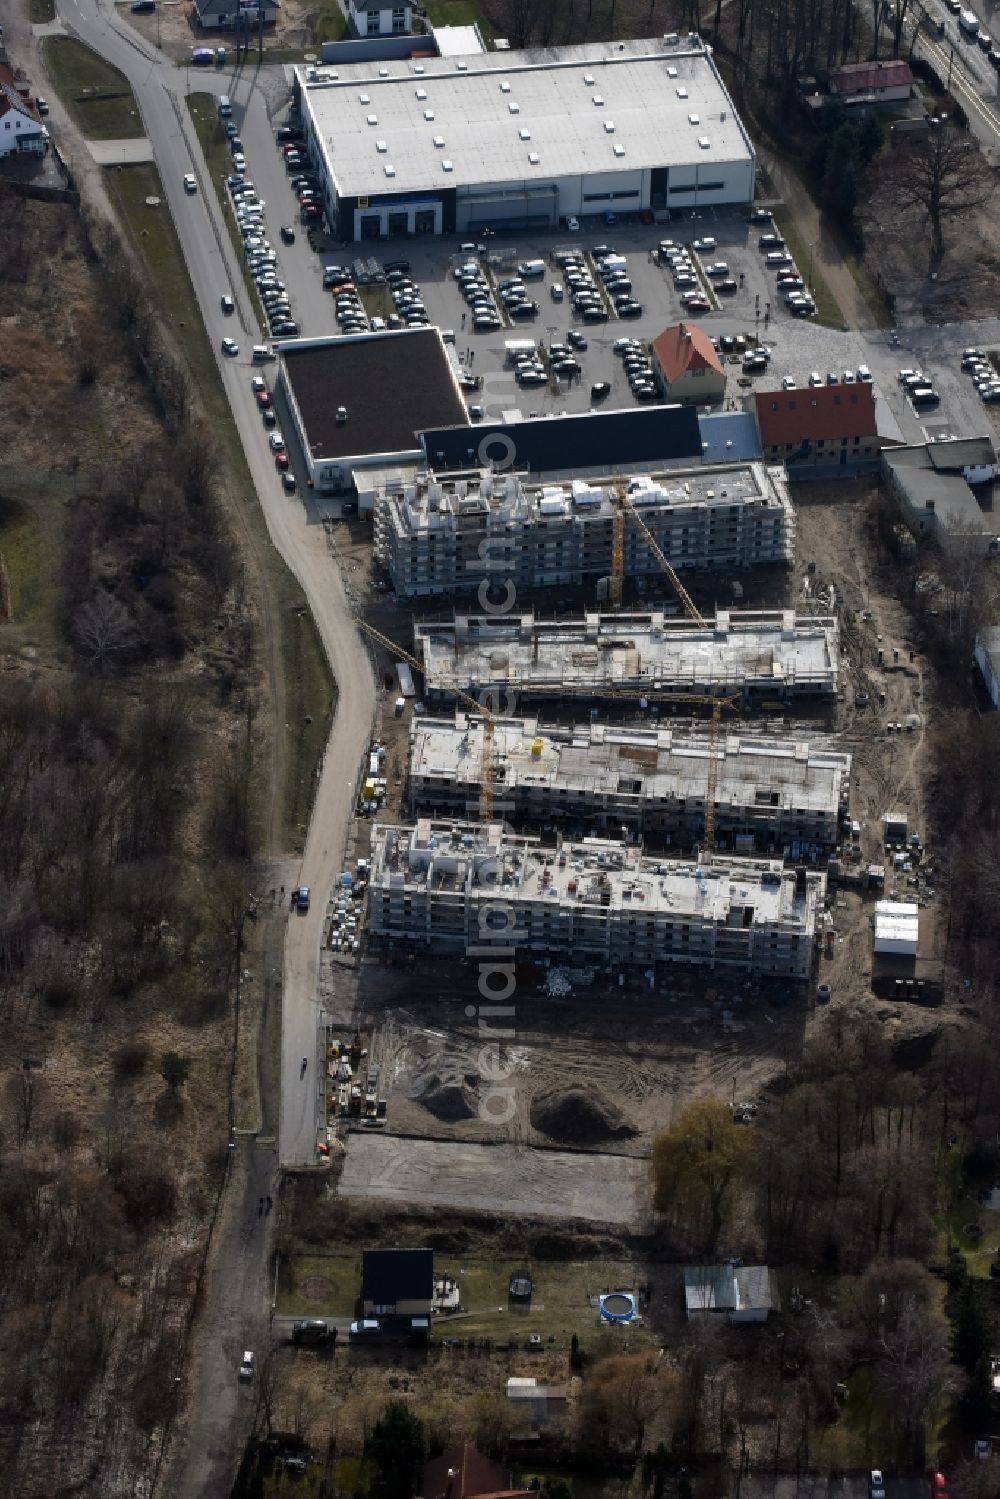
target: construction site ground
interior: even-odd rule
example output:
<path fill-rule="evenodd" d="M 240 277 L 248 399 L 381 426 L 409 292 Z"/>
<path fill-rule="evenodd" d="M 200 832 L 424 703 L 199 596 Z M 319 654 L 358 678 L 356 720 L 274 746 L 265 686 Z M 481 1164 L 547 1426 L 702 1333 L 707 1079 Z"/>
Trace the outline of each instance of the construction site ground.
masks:
<path fill-rule="evenodd" d="M 591 984 L 555 998 L 545 992 L 546 965 L 518 964 L 510 1016 L 490 1022 L 478 991 L 479 967 L 474 961 L 392 952 L 371 953 L 361 962 L 330 957 L 324 975 L 324 1003 L 334 1029 L 359 1025 L 371 1039 L 371 1060 L 380 1067 L 380 1094 L 388 1098 L 387 1135 L 552 1151 L 592 1150 L 605 1158 L 648 1155 L 653 1138 L 693 1096 L 708 1092 L 732 1102 L 768 1106 L 767 1084 L 799 1055 L 810 1028 L 827 1007 L 817 997 L 817 985 L 830 984 L 834 1006 L 877 1005 L 895 1032 L 926 1027 L 926 1013 L 898 1006 L 892 1015 L 870 993 L 875 892 L 831 888 L 834 939 L 808 986 L 761 983 L 739 975 L 660 967 L 651 988 L 643 973 L 595 973 Z M 925 833 L 921 795 L 927 723 L 936 709 L 932 677 L 921 657 L 918 619 L 900 598 L 901 575 L 880 544 L 878 521 L 882 498 L 875 482 L 797 485 L 797 563 L 778 591 L 774 572 L 745 584 L 744 608 L 785 603 L 804 612 L 826 612 L 832 600 L 842 627 L 842 683 L 836 711 L 807 718 L 759 714 L 732 724 L 741 732 L 828 735 L 854 755 L 850 810 L 861 826 L 859 853 L 850 869 L 887 864 L 885 895 L 917 896 L 884 850 L 882 819 L 889 810 L 906 812 L 909 830 Z M 511 1156 L 509 1180 L 498 1155 L 489 1171 L 462 1152 L 450 1173 L 439 1151 L 432 1165 L 419 1151 L 410 1159 L 383 1135 L 350 1141 L 342 1190 L 395 1197 L 407 1193 L 408 1162 L 426 1194 L 430 1175 L 440 1202 L 529 1211 L 531 1166 Z M 412 615 L 373 586 L 360 525 L 352 535 L 338 529 L 338 555 L 378 628 L 412 649 Z M 389 821 L 406 812 L 405 777 L 412 702 L 400 720 L 392 714 L 391 662 L 381 653 L 388 798 L 376 816 Z M 497 1038 L 481 1027 L 484 1021 L 510 1032 L 498 1040 L 511 1118 L 501 1124 L 484 1104 L 492 1086 L 482 1078 Z M 937 961 L 939 894 L 929 880 L 921 891 L 921 963 L 926 971 Z M 564 1200 L 556 1193 L 538 1212 L 582 1212 L 570 1172 Z M 371 818 L 358 818 L 352 857 L 366 855 Z M 609 1201 L 593 1179 L 594 1212 L 607 1221 Z M 549 1169 L 540 1164 L 536 1178 L 548 1192 Z M 560 718 L 579 716 L 579 708 L 563 703 Z M 933 870 L 933 846 L 925 848 L 923 868 Z M 450 601 L 434 601 L 436 613 L 447 614 Z"/>

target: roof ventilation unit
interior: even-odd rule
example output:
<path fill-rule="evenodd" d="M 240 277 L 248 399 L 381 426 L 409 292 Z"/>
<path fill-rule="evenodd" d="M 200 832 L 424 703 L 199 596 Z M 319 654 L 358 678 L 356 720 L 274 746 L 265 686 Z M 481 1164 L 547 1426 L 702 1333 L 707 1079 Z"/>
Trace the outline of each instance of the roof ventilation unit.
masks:
<path fill-rule="evenodd" d="M 602 95 L 598 94 L 594 94 L 592 97 L 593 104 L 597 107 L 603 107 L 605 101 Z"/>
<path fill-rule="evenodd" d="M 702 136 L 698 138 L 699 149 L 706 150 L 710 149 L 710 139 L 706 136 Z"/>
<path fill-rule="evenodd" d="M 527 141 L 531 139 L 531 133 L 529 129 L 525 128 L 521 128 L 519 131 L 519 138 L 523 141 Z"/>
<path fill-rule="evenodd" d="M 368 105 L 371 101 L 370 96 L 366 93 L 361 93 L 359 96 L 359 102 L 363 105 Z"/>
<path fill-rule="evenodd" d="M 384 168 L 384 173 L 387 178 L 394 178 L 396 174 L 396 170 L 393 164 L 386 164 Z"/>
<path fill-rule="evenodd" d="M 427 90 L 421 87 L 416 89 L 415 95 L 417 100 L 420 101 L 426 100 L 427 96 Z"/>
<path fill-rule="evenodd" d="M 442 164 L 443 170 L 447 173 L 453 172 L 453 162 L 449 159 L 443 159 Z"/>
<path fill-rule="evenodd" d="M 336 410 L 335 417 L 336 423 L 339 427 L 345 425 L 348 419 L 348 412 L 346 406 L 339 406 Z"/>
<path fill-rule="evenodd" d="M 424 117 L 425 121 L 433 121 L 435 117 L 434 109 L 426 109 L 424 112 Z"/>
<path fill-rule="evenodd" d="M 616 143 L 613 147 L 613 152 L 616 157 L 623 157 L 625 154 L 625 146 L 620 143 Z"/>
<path fill-rule="evenodd" d="M 604 123 L 605 132 L 609 134 L 614 134 L 615 130 L 615 125 L 613 120 L 606 120 Z"/>
<path fill-rule="evenodd" d="M 500 83 L 500 88 L 501 92 L 507 94 L 512 90 L 509 81 L 503 80 Z"/>
<path fill-rule="evenodd" d="M 540 160 L 539 154 L 535 151 L 530 151 L 528 154 L 528 158 L 529 164 L 538 165 Z"/>
<path fill-rule="evenodd" d="M 367 114 L 367 124 L 370 126 L 377 126 L 378 122 L 378 116 L 374 114 Z"/>
<path fill-rule="evenodd" d="M 384 140 L 376 140 L 376 147 L 378 154 L 385 154 L 387 151 L 387 142 Z"/>
<path fill-rule="evenodd" d="M 516 102 L 510 102 L 508 105 L 509 114 L 516 115 L 520 113 L 520 105 Z"/>

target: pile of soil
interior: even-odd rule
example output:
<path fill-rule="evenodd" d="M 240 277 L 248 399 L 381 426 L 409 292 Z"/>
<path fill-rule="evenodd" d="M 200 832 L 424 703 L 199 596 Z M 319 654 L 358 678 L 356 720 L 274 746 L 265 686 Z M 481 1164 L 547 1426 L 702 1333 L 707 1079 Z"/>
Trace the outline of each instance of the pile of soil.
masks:
<path fill-rule="evenodd" d="M 617 1139 L 633 1138 L 638 1132 L 618 1107 L 597 1091 L 572 1088 L 532 1100 L 530 1118 L 534 1128 L 554 1140 L 567 1145 L 594 1145 Z"/>
<path fill-rule="evenodd" d="M 475 1117 L 478 1111 L 477 1080 L 475 1074 L 466 1072 L 457 1062 L 440 1064 L 434 1070 L 413 1074 L 410 1085 L 410 1096 L 418 1101 L 438 1119 L 448 1122 L 455 1122 Z"/>

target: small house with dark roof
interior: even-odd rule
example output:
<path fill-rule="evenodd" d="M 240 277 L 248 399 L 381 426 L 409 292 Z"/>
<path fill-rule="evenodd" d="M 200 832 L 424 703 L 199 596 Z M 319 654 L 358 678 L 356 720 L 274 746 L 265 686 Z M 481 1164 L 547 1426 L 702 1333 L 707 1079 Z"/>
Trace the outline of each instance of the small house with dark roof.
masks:
<path fill-rule="evenodd" d="M 710 337 L 698 328 L 682 322 L 665 329 L 651 344 L 652 363 L 665 394 L 670 401 L 685 404 L 710 404 L 723 400 L 726 389 L 726 372 Z"/>
<path fill-rule="evenodd" d="M 510 1473 L 498 1464 L 486 1458 L 470 1442 L 447 1449 L 438 1457 L 425 1464 L 418 1491 L 419 1499 L 533 1499 L 533 1491 L 513 1487 Z"/>
<path fill-rule="evenodd" d="M 909 98 L 914 82 L 912 71 L 905 59 L 872 60 L 846 64 L 829 72 L 829 94 L 845 106 L 864 109 L 902 102 Z"/>
<path fill-rule="evenodd" d="M 364 1318 L 429 1318 L 434 1293 L 433 1250 L 421 1249 L 366 1249 L 362 1257 L 362 1297 Z"/>
<path fill-rule="evenodd" d="M 784 463 L 790 479 L 815 479 L 878 471 L 881 446 L 877 425 L 873 385 L 861 382 L 846 384 L 796 387 L 788 390 L 758 391 L 751 399 L 766 463 Z"/>

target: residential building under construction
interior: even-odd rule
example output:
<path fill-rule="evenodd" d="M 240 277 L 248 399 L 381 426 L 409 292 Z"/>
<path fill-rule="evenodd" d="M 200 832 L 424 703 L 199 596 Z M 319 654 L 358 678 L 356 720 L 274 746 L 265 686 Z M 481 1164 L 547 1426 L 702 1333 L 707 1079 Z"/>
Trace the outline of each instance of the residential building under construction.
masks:
<path fill-rule="evenodd" d="M 387 479 L 374 495 L 374 553 L 389 573 L 398 596 L 414 597 L 474 590 L 491 578 L 523 588 L 574 585 L 611 575 L 616 509 L 623 493 L 643 524 L 627 518 L 622 539 L 623 577 L 633 579 L 662 576 L 662 566 L 650 542 L 650 536 L 676 572 L 692 569 L 740 569 L 791 562 L 794 554 L 795 520 L 784 468 L 753 463 L 587 482 L 579 478 L 566 483 L 527 483 L 521 475 L 475 469 L 442 477 L 429 472 L 412 478 Z"/>
<path fill-rule="evenodd" d="M 689 964 L 755 975 L 803 979 L 810 973 L 816 928 L 825 893 L 825 876 L 817 871 L 784 868 L 780 861 L 715 858 L 703 865 L 645 857 L 638 846 L 593 837 L 544 847 L 538 838 L 509 833 L 498 823 L 437 823 L 425 818 L 410 826 L 373 826 L 368 904 L 368 932 L 374 943 L 407 944 L 449 953 L 511 961 L 528 957 L 567 957 L 582 963 L 652 968 L 661 963 Z"/>
<path fill-rule="evenodd" d="M 490 741 L 494 815 L 513 821 L 628 832 L 657 842 L 690 845 L 704 837 L 711 735 L 666 726 L 639 727 L 595 722 L 542 728 L 536 717 L 498 718 Z M 818 743 L 778 740 L 723 727 L 716 740 L 715 838 L 741 855 L 760 849 L 799 857 L 799 843 L 827 849 L 837 843 L 848 806 L 851 756 Z M 463 817 L 475 816 L 479 804 L 484 756 L 484 720 L 460 712 L 450 718 L 413 717 L 410 734 L 409 797 L 414 810 Z"/>
<path fill-rule="evenodd" d="M 643 612 L 595 613 L 564 619 L 540 619 L 532 613 L 498 615 L 459 614 L 449 621 L 415 625 L 415 656 L 421 661 L 427 698 L 441 700 L 458 688 L 473 693 L 490 692 L 490 711 L 507 714 L 516 711 L 517 699 L 581 696 L 591 701 L 677 694 L 730 695 L 784 703 L 801 697 L 833 698 L 837 693 L 839 648 L 837 619 L 831 616 L 801 616 L 792 611 L 720 612 L 705 622 L 674 616 L 664 609 Z"/>

